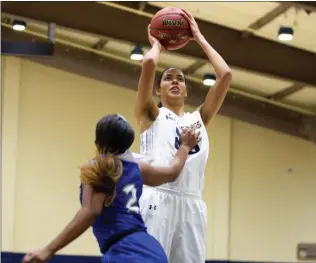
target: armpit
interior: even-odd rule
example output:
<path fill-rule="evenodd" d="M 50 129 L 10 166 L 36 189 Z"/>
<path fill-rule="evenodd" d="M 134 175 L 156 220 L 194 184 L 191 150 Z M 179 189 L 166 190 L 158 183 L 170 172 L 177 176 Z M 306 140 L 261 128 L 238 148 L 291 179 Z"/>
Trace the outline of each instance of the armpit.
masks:
<path fill-rule="evenodd" d="M 145 114 L 146 118 L 150 121 L 155 121 L 155 117 L 153 111 L 153 109 L 151 108 L 149 108 L 145 110 Z"/>

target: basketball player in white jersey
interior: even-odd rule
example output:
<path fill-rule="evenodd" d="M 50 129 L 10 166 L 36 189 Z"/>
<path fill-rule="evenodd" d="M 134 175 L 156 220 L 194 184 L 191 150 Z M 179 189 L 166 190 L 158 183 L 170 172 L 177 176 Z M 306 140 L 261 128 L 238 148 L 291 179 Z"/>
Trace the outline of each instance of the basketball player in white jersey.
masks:
<path fill-rule="evenodd" d="M 196 22 L 190 13 L 183 9 L 185 18 L 189 21 L 193 38 L 205 52 L 216 73 L 216 84 L 209 90 L 204 102 L 199 108 L 190 113 L 184 111 L 184 102 L 187 95 L 187 88 L 184 74 L 178 69 L 174 68 L 167 69 L 162 73 L 156 93 L 160 98 L 162 104 L 160 108 L 155 104 L 152 95 L 154 83 L 156 66 L 161 52 L 165 50 L 157 39 L 151 36 L 148 30 L 148 36 L 152 47 L 143 58 L 141 74 L 138 85 L 138 91 L 134 111 L 141 133 L 141 154 L 146 156 L 149 162 L 155 165 L 166 166 L 175 154 L 179 146 L 180 132 L 187 127 L 192 127 L 200 132 L 201 140 L 191 152 L 181 173 L 174 182 L 155 187 L 144 187 L 140 203 L 142 215 L 148 228 L 148 232 L 158 239 L 164 248 L 170 263 L 204 263 L 206 257 L 207 211 L 205 203 L 201 198 L 204 182 L 204 174 L 209 152 L 209 143 L 206 128 L 217 113 L 222 104 L 229 87 L 232 77 L 231 70 L 221 56 L 214 50 L 201 33 Z"/>

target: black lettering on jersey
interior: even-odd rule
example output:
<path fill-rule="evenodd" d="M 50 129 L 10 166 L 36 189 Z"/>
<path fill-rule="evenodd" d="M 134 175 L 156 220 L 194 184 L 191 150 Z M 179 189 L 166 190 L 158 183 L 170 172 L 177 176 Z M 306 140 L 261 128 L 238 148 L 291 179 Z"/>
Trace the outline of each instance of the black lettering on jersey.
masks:
<path fill-rule="evenodd" d="M 165 115 L 165 116 L 167 120 L 171 120 L 175 121 L 176 120 L 169 115 Z"/>
<path fill-rule="evenodd" d="M 180 127 L 182 131 L 184 129 L 190 129 L 188 128 L 193 129 L 198 129 L 202 127 L 201 123 L 199 122 L 201 121 L 198 121 L 188 126 L 182 126 Z"/>

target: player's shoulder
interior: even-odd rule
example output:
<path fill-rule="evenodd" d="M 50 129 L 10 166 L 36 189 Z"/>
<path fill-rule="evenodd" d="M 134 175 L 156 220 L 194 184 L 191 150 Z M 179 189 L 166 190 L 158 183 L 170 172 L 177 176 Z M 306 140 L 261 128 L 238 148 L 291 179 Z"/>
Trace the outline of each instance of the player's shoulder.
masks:
<path fill-rule="evenodd" d="M 162 107 L 161 108 L 160 106 L 159 111 L 156 121 L 158 120 L 166 114 L 168 113 L 168 108 Z"/>
<path fill-rule="evenodd" d="M 194 110 L 190 111 L 186 111 L 185 110 L 184 115 L 189 115 L 187 116 L 192 115 L 201 115 L 200 109 L 202 108 L 200 107 L 196 108 Z"/>
<path fill-rule="evenodd" d="M 201 115 L 200 108 L 198 108 L 190 112 L 185 112 L 184 115 L 185 118 L 196 118 L 200 120 L 201 120 Z"/>

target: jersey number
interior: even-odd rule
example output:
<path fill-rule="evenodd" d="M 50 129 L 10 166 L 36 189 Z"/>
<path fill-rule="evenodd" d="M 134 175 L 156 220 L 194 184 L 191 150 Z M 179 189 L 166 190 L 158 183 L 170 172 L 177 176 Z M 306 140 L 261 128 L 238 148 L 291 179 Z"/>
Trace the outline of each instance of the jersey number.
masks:
<path fill-rule="evenodd" d="M 180 129 L 176 128 L 176 132 L 177 136 L 175 138 L 175 148 L 178 150 L 180 146 L 180 135 L 181 135 L 179 130 Z M 188 153 L 191 155 L 199 152 L 200 150 L 200 148 L 198 144 Z"/>
<path fill-rule="evenodd" d="M 139 213 L 140 211 L 139 207 L 136 205 L 137 201 L 137 191 L 134 184 L 128 184 L 130 185 L 126 185 L 123 189 L 123 192 L 127 195 L 131 194 L 131 196 L 128 200 L 126 204 L 126 207 L 130 213 L 131 212 Z"/>

